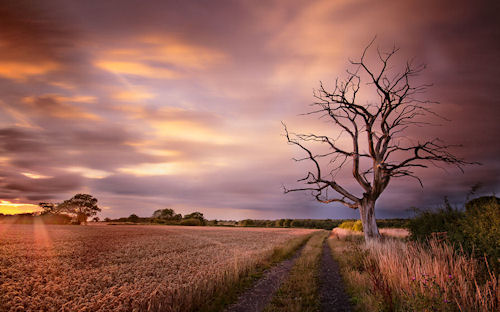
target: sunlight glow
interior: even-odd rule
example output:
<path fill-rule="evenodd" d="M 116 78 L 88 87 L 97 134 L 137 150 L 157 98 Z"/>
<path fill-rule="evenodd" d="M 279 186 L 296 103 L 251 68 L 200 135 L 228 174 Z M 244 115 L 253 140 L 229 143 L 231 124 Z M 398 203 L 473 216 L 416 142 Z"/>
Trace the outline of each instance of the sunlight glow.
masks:
<path fill-rule="evenodd" d="M 165 137 L 197 142 L 209 142 L 213 144 L 230 144 L 234 142 L 234 140 L 231 136 L 221 133 L 219 133 L 214 130 L 194 122 L 182 120 L 173 120 L 171 121 L 153 121 L 152 126 L 156 131 L 156 135 L 160 137 Z"/>
<path fill-rule="evenodd" d="M 113 98 L 123 101 L 135 102 L 139 102 L 141 101 L 150 99 L 155 98 L 155 94 L 142 90 L 133 90 L 131 91 L 125 91 L 119 92 L 113 95 Z"/>
<path fill-rule="evenodd" d="M 93 169 L 82 167 L 69 167 L 67 168 L 63 168 L 67 171 L 80 174 L 84 177 L 92 179 L 101 179 L 107 177 L 112 174 L 111 172 L 107 172 L 107 171 Z"/>
<path fill-rule="evenodd" d="M 154 67 L 138 62 L 120 61 L 116 61 L 102 60 L 96 62 L 95 65 L 100 68 L 111 72 L 117 74 L 124 74 L 147 77 L 147 78 L 166 79 L 174 79 L 179 78 L 179 74 L 171 70 L 166 68 L 162 68 Z"/>
<path fill-rule="evenodd" d="M 168 175 L 172 175 L 184 173 L 190 169 L 190 167 L 193 168 L 193 166 L 185 163 L 171 162 L 167 163 L 143 163 L 135 166 L 120 168 L 117 170 L 127 174 L 131 174 L 137 176 L 145 176 Z"/>
<path fill-rule="evenodd" d="M 37 174 L 26 172 L 22 172 L 21 174 L 32 179 L 42 179 L 51 178 L 53 177 L 49 176 Z"/>
<path fill-rule="evenodd" d="M 0 200 L 0 213 L 5 214 L 10 214 L 29 213 L 38 211 L 42 211 L 38 205 L 29 204 L 17 203 L 13 203 L 9 201 L 5 200 Z"/>

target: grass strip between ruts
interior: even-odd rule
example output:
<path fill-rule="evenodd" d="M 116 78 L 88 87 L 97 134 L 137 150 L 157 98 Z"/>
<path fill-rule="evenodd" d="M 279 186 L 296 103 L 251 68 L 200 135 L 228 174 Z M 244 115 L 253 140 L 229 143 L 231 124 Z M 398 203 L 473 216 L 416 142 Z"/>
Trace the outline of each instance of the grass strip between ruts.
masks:
<path fill-rule="evenodd" d="M 318 280 L 321 256 L 323 248 L 323 243 L 329 233 L 328 231 L 321 231 L 313 235 L 306 244 L 300 256 L 295 263 L 287 280 L 281 286 L 278 291 L 269 304 L 265 309 L 266 312 L 277 311 L 285 311 L 289 312 L 302 311 L 319 311 L 320 303 L 318 289 Z"/>
<path fill-rule="evenodd" d="M 314 234 L 310 234 L 292 239 L 283 247 L 274 249 L 273 253 L 266 259 L 260 263 L 252 270 L 232 283 L 231 285 L 226 285 L 220 289 L 206 305 L 197 308 L 196 311 L 209 312 L 222 311 L 228 306 L 236 301 L 239 295 L 252 285 L 256 281 L 261 278 L 265 270 L 269 268 L 275 264 L 287 259 L 308 242 Z"/>

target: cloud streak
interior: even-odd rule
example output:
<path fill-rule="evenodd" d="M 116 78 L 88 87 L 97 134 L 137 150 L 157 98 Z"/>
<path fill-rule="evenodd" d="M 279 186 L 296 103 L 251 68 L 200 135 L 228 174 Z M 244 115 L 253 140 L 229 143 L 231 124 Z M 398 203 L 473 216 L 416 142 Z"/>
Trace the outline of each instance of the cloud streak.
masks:
<path fill-rule="evenodd" d="M 324 121 L 297 115 L 308 111 L 313 89 L 322 81 L 329 87 L 336 77 L 344 75 L 349 58 L 356 58 L 376 34 L 380 48 L 391 47 L 395 43 L 401 47 L 400 62 L 413 57 L 429 66 L 419 80 L 435 84 L 425 96 L 442 103 L 435 109 L 452 120 L 441 127 L 420 128 L 407 133 L 412 138 L 439 136 L 450 143 L 463 143 L 466 147 L 455 152 L 469 160 L 482 162 L 484 166 L 466 168 L 466 174 L 434 168 L 423 172 L 424 190 L 411 180 L 393 180 L 379 202 L 379 215 L 384 217 L 408 215 L 407 207 L 438 205 L 446 194 L 459 203 L 470 186 L 482 180 L 484 193 L 498 192 L 500 175 L 498 125 L 500 89 L 497 78 L 500 74 L 497 13 L 500 6 L 495 2 L 471 3 L 464 1 L 414 1 L 373 3 L 369 1 L 277 0 L 259 4 L 254 1 L 202 1 L 188 2 L 152 1 L 145 5 L 136 1 L 60 1 L 43 2 L 10 1 L 0 9 L 0 196 L 9 205 L 33 204 L 46 200 L 61 201 L 78 192 L 92 192 L 106 208 L 102 215 L 114 217 L 136 214 L 147 217 L 156 209 L 170 206 L 183 213 L 201 209 L 209 218 L 223 219 L 301 217 L 354 217 L 357 213 L 346 208 L 315 203 L 308 194 L 282 194 L 282 184 L 292 185 L 309 169 L 307 164 L 296 164 L 291 158 L 302 155 L 287 144 L 282 136 L 281 119 L 298 132 L 325 131 L 333 136 L 339 132 Z M 347 171 L 340 176 L 343 183 L 357 190 Z"/>

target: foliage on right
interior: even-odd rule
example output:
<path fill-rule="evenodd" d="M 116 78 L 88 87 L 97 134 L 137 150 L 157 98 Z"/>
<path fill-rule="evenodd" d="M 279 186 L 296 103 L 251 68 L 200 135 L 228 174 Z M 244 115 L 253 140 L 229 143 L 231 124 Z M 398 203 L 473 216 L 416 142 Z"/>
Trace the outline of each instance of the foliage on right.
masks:
<path fill-rule="evenodd" d="M 484 196 L 471 200 L 465 204 L 465 209 L 461 210 L 452 207 L 449 202 L 445 199 L 444 207 L 434 211 L 419 211 L 416 217 L 409 220 L 408 227 L 411 233 L 410 239 L 425 242 L 433 238 L 441 239 L 450 243 L 457 249 L 462 250 L 476 258 L 482 259 L 486 258 L 491 269 L 498 274 L 500 270 L 500 198 L 492 196 Z"/>

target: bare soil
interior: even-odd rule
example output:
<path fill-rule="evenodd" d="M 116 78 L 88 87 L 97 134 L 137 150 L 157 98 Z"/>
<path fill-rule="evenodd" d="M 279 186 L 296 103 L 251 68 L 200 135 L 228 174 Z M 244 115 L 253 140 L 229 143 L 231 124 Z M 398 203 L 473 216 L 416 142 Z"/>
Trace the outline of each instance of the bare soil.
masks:
<path fill-rule="evenodd" d="M 339 271 L 339 267 L 337 263 L 333 258 L 331 254 L 331 250 L 326 239 L 323 245 L 323 247 L 321 262 L 321 268 L 319 274 L 319 291 L 320 295 L 321 311 L 330 312 L 347 312 L 351 311 L 351 306 L 348 297 L 345 292 L 342 279 Z"/>
<path fill-rule="evenodd" d="M 264 272 L 263 277 L 258 280 L 253 286 L 239 296 L 237 302 L 229 306 L 225 311 L 228 312 L 256 312 L 263 311 L 281 285 L 288 276 L 290 271 L 303 248 L 300 248 L 294 255 L 293 257 L 283 261 Z"/>

